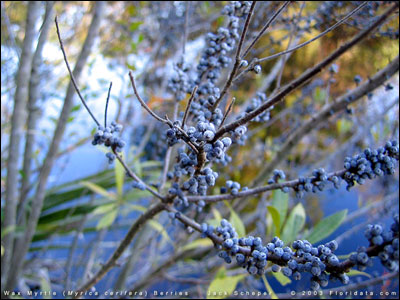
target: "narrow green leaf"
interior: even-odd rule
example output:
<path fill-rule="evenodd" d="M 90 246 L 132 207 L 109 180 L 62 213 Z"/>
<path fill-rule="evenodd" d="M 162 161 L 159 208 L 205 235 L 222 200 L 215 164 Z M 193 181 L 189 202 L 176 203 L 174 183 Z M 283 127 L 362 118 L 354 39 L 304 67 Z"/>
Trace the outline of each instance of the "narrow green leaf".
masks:
<path fill-rule="evenodd" d="M 286 222 L 285 226 L 284 226 L 282 231 L 281 238 L 285 243 L 286 244 L 294 240 L 302 229 L 305 223 L 306 215 L 303 205 L 299 202 L 292 210 L 289 215 Z"/>
<path fill-rule="evenodd" d="M 148 223 L 154 229 L 160 233 L 163 237 L 163 238 L 172 244 L 172 240 L 170 238 L 168 234 L 162 225 L 158 222 L 153 220 L 149 220 Z"/>
<path fill-rule="evenodd" d="M 207 299 L 223 299 L 232 295 L 239 281 L 243 279 L 246 275 L 242 274 L 234 276 L 226 276 L 226 273 L 220 272 L 218 272 L 216 276 L 212 282 L 211 282 L 207 292 Z"/>
<path fill-rule="evenodd" d="M 229 203 L 230 202 L 225 201 L 226 206 L 229 208 L 230 212 L 230 219 L 229 221 L 233 226 L 236 230 L 237 233 L 239 237 L 244 237 L 246 234 L 245 227 L 240 217 L 238 216 Z"/>
<path fill-rule="evenodd" d="M 264 283 L 265 287 L 267 290 L 272 300 L 273 299 L 278 299 L 278 298 L 274 291 L 268 282 L 265 276 L 265 274 L 263 274 L 262 277 L 262 279 Z"/>
<path fill-rule="evenodd" d="M 125 171 L 121 163 L 117 160 L 116 159 L 114 167 L 115 173 L 115 179 L 116 183 L 117 191 L 118 198 L 122 200 L 123 198 L 123 189 L 124 181 Z"/>
<path fill-rule="evenodd" d="M 287 213 L 288 208 L 289 198 L 288 194 L 283 192 L 279 190 L 274 190 L 273 193 L 271 204 L 279 213 L 280 217 L 280 224 L 283 224 L 285 220 Z"/>
<path fill-rule="evenodd" d="M 182 251 L 186 251 L 199 248 L 202 247 L 208 247 L 213 246 L 213 244 L 211 240 L 207 238 L 203 239 L 199 239 L 195 240 L 192 242 L 186 245 L 182 248 Z"/>
<path fill-rule="evenodd" d="M 118 210 L 116 209 L 105 214 L 99 221 L 96 227 L 97 231 L 98 230 L 109 227 L 114 221 L 117 216 L 117 214 Z"/>
<path fill-rule="evenodd" d="M 323 219 L 314 227 L 306 237 L 306 239 L 310 241 L 313 244 L 322 240 L 332 234 L 341 224 L 344 220 L 347 214 L 347 209 L 338 212 Z"/>
<path fill-rule="evenodd" d="M 282 286 L 284 286 L 291 283 L 291 280 L 280 272 L 272 272 L 272 274 L 279 282 Z"/>
<path fill-rule="evenodd" d="M 43 299 L 52 299 L 51 286 L 49 279 L 49 276 L 47 271 L 43 270 L 41 270 L 42 272 L 40 273 L 45 273 L 41 276 L 40 277 L 40 282 L 41 290 L 43 291 L 45 291 L 48 292 L 43 295 Z"/>
<path fill-rule="evenodd" d="M 360 271 L 353 269 L 352 269 L 347 273 L 345 273 L 349 276 L 365 276 L 371 279 L 372 279 L 372 276 L 369 274 L 365 272 Z"/>
<path fill-rule="evenodd" d="M 113 193 L 107 191 L 107 190 L 100 186 L 94 183 L 86 181 L 81 181 L 81 185 L 85 186 L 86 187 L 92 191 L 109 199 L 114 200 L 116 201 L 117 199 L 116 195 Z"/>
<path fill-rule="evenodd" d="M 280 229 L 281 224 L 280 215 L 278 211 L 275 207 L 271 206 L 268 206 L 267 208 L 270 215 L 272 219 L 273 223 L 275 226 L 275 235 L 279 237 L 280 237 Z"/>
<path fill-rule="evenodd" d="M 94 209 L 92 213 L 95 215 L 105 214 L 106 213 L 116 208 L 116 205 L 113 203 L 109 204 L 107 204 L 99 206 L 95 209 Z"/>

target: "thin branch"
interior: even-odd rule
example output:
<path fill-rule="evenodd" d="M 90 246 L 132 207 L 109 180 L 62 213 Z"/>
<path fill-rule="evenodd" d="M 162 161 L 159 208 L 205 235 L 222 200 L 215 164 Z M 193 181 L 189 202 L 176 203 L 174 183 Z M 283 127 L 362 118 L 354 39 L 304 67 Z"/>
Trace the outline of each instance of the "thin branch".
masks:
<path fill-rule="evenodd" d="M 224 87 L 219 97 L 213 106 L 211 110 L 212 111 L 214 111 L 221 101 L 230 87 L 232 83 L 236 73 L 239 68 L 241 60 L 240 55 L 244 40 L 249 26 L 250 22 L 256 3 L 256 1 L 253 1 L 249 12 L 247 16 L 239 43 L 236 52 L 235 58 L 235 62 L 234 66 Z"/>
<path fill-rule="evenodd" d="M 294 188 L 301 184 L 299 179 L 288 181 L 279 183 L 269 184 L 264 186 L 252 188 L 245 191 L 240 191 L 235 195 L 227 193 L 225 194 L 206 196 L 187 196 L 188 202 L 197 202 L 201 200 L 207 203 L 211 203 L 218 202 L 226 200 L 231 200 L 259 194 L 269 191 L 275 190 L 282 189 L 286 187 L 290 188 Z M 335 176 L 340 177 L 347 171 L 344 169 L 338 171 L 327 174 L 328 178 Z"/>
<path fill-rule="evenodd" d="M 108 105 L 110 97 L 110 94 L 112 86 L 112 82 L 110 82 L 110 87 L 109 85 L 108 93 L 106 101 L 105 111 L 104 120 L 104 127 L 107 127 L 107 117 Z"/>
<path fill-rule="evenodd" d="M 150 109 L 140 96 L 137 90 L 134 78 L 131 71 L 129 73 L 130 80 L 135 94 L 142 107 L 152 116 L 157 120 L 163 123 L 168 123 L 168 121 L 160 117 Z"/>
<path fill-rule="evenodd" d="M 138 182 L 142 184 L 147 188 L 145 189 L 162 201 L 165 201 L 165 198 L 156 191 L 155 191 L 151 188 L 136 175 L 129 167 L 118 153 L 113 149 L 113 152 L 116 157 L 121 164 L 122 165 L 129 176 Z"/>
<path fill-rule="evenodd" d="M 330 55 L 312 68 L 308 70 L 288 84 L 272 98 L 253 111 L 247 114 L 241 118 L 231 123 L 220 128 L 215 135 L 214 140 L 215 141 L 226 133 L 250 121 L 254 118 L 259 115 L 272 106 L 283 100 L 286 96 L 318 74 L 327 66 L 358 43 L 365 38 L 374 30 L 382 24 L 398 7 L 398 3 L 396 2 L 387 10 L 369 27 L 357 35 L 351 40 L 341 46 Z"/>
<path fill-rule="evenodd" d="M 198 86 L 195 86 L 188 101 L 188 102 L 184 115 L 182 122 L 182 126 L 180 127 L 184 128 L 185 123 L 188 116 L 188 113 L 192 102 L 195 96 L 196 92 L 198 88 Z"/>
<path fill-rule="evenodd" d="M 97 125 L 98 126 L 100 126 L 100 124 L 95 117 L 89 108 L 80 91 L 77 85 L 75 78 L 68 62 L 68 61 L 63 44 L 61 37 L 58 23 L 57 19 L 57 15 L 55 18 L 55 22 L 57 31 L 57 35 L 59 40 L 60 45 L 67 68 L 70 75 L 71 80 L 76 91 L 80 99 L 88 112 Z"/>
<path fill-rule="evenodd" d="M 257 36 L 248 47 L 245 51 L 242 56 L 242 59 L 244 59 L 257 42 L 262 36 L 272 23 L 280 14 L 290 3 L 292 1 L 286 1 L 274 14 L 267 22 Z"/>
<path fill-rule="evenodd" d="M 147 221 L 151 219 L 161 211 L 165 210 L 166 205 L 162 203 L 157 203 L 149 208 L 149 209 L 136 220 L 129 230 L 125 237 L 121 242 L 113 254 L 109 259 L 93 277 L 79 288 L 77 290 L 73 299 L 78 299 L 87 291 L 97 283 L 117 264 L 117 260 L 119 259 L 131 242 L 139 230 Z"/>
<path fill-rule="evenodd" d="M 233 97 L 224 115 L 220 125 L 219 127 L 220 129 L 223 125 L 227 117 L 232 109 L 234 103 L 236 99 L 234 98 L 236 97 Z"/>

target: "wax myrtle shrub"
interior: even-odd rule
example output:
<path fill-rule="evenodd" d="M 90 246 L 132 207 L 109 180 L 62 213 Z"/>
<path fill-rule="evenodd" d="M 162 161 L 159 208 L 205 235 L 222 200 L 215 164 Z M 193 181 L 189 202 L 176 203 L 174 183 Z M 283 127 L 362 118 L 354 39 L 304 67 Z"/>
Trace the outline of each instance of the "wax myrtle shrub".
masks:
<path fill-rule="evenodd" d="M 277 2 L 233 1 L 215 3 L 176 2 L 172 3 L 156 2 L 124 7 L 135 16 L 135 10 L 152 12 L 152 21 L 130 19 L 132 47 L 120 50 L 124 56 L 131 52 L 139 53 L 159 38 L 155 55 L 166 60 L 157 63 L 147 62 L 141 72 L 131 61 L 125 65 L 129 91 L 125 101 L 130 102 L 126 112 L 119 110 L 116 118 L 111 118 L 108 107 L 114 105 L 112 83 L 108 87 L 103 111 L 97 112 L 91 108 L 70 65 L 60 21 L 55 19 L 56 35 L 71 83 L 95 128 L 91 133 L 91 144 L 105 153 L 102 161 L 110 165 L 109 169 L 100 174 L 78 180 L 79 189 L 64 192 L 65 186 L 50 191 L 44 200 L 42 215 L 35 220 L 45 226 L 56 216 L 70 218 L 84 216 L 76 226 L 66 223 L 78 232 L 73 241 L 75 249 L 83 232 L 96 232 L 99 237 L 96 247 L 107 232 L 117 232 L 122 226 L 123 234 L 111 252 L 94 266 L 86 266 L 82 280 L 72 280 L 74 250 L 72 246 L 65 267 L 64 288 L 73 288 L 75 299 L 100 291 L 128 290 L 132 292 L 149 289 L 166 280 L 186 297 L 244 297 L 234 290 L 254 291 L 255 295 L 286 297 L 285 288 L 306 292 L 304 296 L 334 296 L 334 292 L 349 291 L 386 284 L 398 291 L 399 222 L 398 211 L 398 118 L 392 116 L 398 111 L 398 2 Z M 83 197 L 91 194 L 90 204 L 76 205 L 76 211 L 52 210 L 66 199 Z M 16 288 L 16 275 L 23 273 L 23 265 L 18 265 L 16 271 L 8 271 L 4 290 Z M 34 241 L 43 240 L 43 229 L 57 230 L 60 235 L 70 234 L 71 229 L 47 226 L 30 237 Z M 356 209 L 350 202 L 356 193 L 360 199 Z M 104 283 L 108 278 L 117 278 L 114 285 Z M 350 235 L 357 243 L 345 244 Z M 342 230 L 346 224 L 352 224 L 351 229 Z M 153 24 L 160 26 L 156 35 Z M 109 44 L 103 52 L 109 55 Z M 50 277 L 50 285 L 57 285 Z M 85 226 L 86 221 L 95 227 Z"/>

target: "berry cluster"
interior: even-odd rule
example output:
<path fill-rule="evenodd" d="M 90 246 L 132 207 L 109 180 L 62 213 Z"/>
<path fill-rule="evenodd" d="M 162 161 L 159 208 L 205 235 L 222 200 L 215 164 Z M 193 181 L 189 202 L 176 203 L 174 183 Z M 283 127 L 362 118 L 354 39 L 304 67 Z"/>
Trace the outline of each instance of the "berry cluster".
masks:
<path fill-rule="evenodd" d="M 357 253 L 351 254 L 348 261 L 340 262 L 338 257 L 334 253 L 338 248 L 338 243 L 334 240 L 316 247 L 306 240 L 297 240 L 292 243 L 292 247 L 285 246 L 283 242 L 278 237 L 274 237 L 267 245 L 263 247 L 261 238 L 251 236 L 239 238 L 234 228 L 227 220 L 223 219 L 220 226 L 215 229 L 204 222 L 201 226 L 202 237 L 210 237 L 214 234 L 222 238 L 218 255 L 227 263 L 231 263 L 234 256 L 238 265 L 246 269 L 251 275 L 264 275 L 268 260 L 272 262 L 271 271 L 276 272 L 280 271 L 286 276 L 299 281 L 302 277 L 302 273 L 310 273 L 312 277 L 310 287 L 313 291 L 322 287 L 326 287 L 330 281 L 340 280 L 344 284 L 349 284 L 349 277 L 345 274 L 351 266 L 355 266 L 362 271 L 368 266 L 372 265 L 371 256 L 378 256 L 385 267 L 392 272 L 398 270 L 399 246 L 399 218 L 397 214 L 389 231 L 384 231 L 381 225 L 369 225 L 365 234 L 373 248 L 358 247 Z"/>
<path fill-rule="evenodd" d="M 231 180 L 227 180 L 229 181 L 226 181 L 226 185 L 225 186 L 220 188 L 220 192 L 223 194 L 228 192 L 228 189 L 232 195 L 237 195 L 239 192 L 241 188 L 241 187 L 240 183 Z M 248 190 L 248 187 L 244 187 L 243 186 L 242 191 L 244 191 Z"/>
<path fill-rule="evenodd" d="M 386 145 L 375 150 L 367 148 L 363 152 L 352 157 L 346 157 L 344 161 L 344 171 L 333 174 L 329 174 L 322 168 L 314 169 L 311 177 L 299 177 L 297 184 L 290 187 L 286 186 L 282 187 L 282 192 L 288 193 L 291 187 L 299 198 L 303 197 L 305 192 L 312 192 L 323 191 L 329 182 L 332 184 L 334 188 L 339 189 L 342 182 L 345 181 L 347 184 L 347 191 L 357 183 L 361 185 L 365 183 L 366 179 L 372 179 L 378 176 L 389 175 L 394 174 L 396 165 L 399 158 L 399 149 L 397 141 L 388 141 Z M 269 179 L 268 184 L 278 183 L 278 179 L 285 179 L 285 175 L 283 171 L 279 170 L 273 170 L 273 177 Z"/>
<path fill-rule="evenodd" d="M 122 124 L 117 124 L 114 120 L 110 126 L 104 127 L 100 125 L 94 136 L 92 141 L 92 145 L 100 145 L 104 144 L 106 147 L 110 147 L 117 152 L 121 152 L 123 147 L 125 146 L 125 142 L 120 138 L 116 134 L 122 130 Z M 115 155 L 110 152 L 105 155 L 111 164 L 115 159 Z"/>
<path fill-rule="evenodd" d="M 246 107 L 245 113 L 249 113 L 255 110 L 260 106 L 267 101 L 267 96 L 263 93 L 258 92 L 255 97 L 251 99 L 251 103 Z M 265 122 L 269 120 L 270 120 L 270 112 L 274 107 L 272 106 L 269 108 L 261 114 L 252 119 L 251 121 L 258 122 Z M 243 118 L 243 115 L 239 116 Z"/>
<path fill-rule="evenodd" d="M 190 71 L 189 65 L 188 65 L 183 62 L 178 63 L 174 65 L 175 72 L 173 76 L 169 81 L 168 83 L 168 87 L 174 94 L 177 102 L 184 100 L 186 94 L 190 94 L 193 83 L 190 77 L 189 71 Z"/>
<path fill-rule="evenodd" d="M 378 254 L 378 256 L 383 266 L 385 266 L 388 270 L 392 272 L 398 270 L 399 266 L 398 264 L 399 258 L 399 238 L 398 240 L 399 232 L 399 215 L 395 215 L 394 222 L 391 226 L 390 230 L 385 230 L 382 226 L 378 224 L 372 225 L 368 225 L 365 231 L 365 236 L 369 241 L 371 246 L 381 246 L 383 247 Z"/>
<path fill-rule="evenodd" d="M 396 164 L 398 160 L 399 152 L 398 141 L 388 141 L 384 147 L 381 147 L 376 150 L 365 149 L 363 153 L 357 155 L 352 158 L 348 157 L 345 158 L 344 167 L 346 170 L 342 178 L 347 182 L 347 190 L 354 186 L 356 181 L 359 185 L 363 184 L 367 178 L 371 179 L 377 176 L 390 175 L 394 174 Z"/>

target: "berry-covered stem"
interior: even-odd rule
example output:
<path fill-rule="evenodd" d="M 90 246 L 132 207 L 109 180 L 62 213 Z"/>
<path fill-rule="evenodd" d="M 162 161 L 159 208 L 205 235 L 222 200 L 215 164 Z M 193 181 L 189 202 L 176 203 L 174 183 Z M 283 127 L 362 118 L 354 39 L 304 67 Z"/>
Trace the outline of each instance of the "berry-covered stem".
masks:
<path fill-rule="evenodd" d="M 240 64 L 241 60 L 241 56 L 240 55 L 241 51 L 244 41 L 250 22 L 255 6 L 257 1 L 253 1 L 251 5 L 250 10 L 247 16 L 242 33 L 240 39 L 236 52 L 235 58 L 235 62 L 232 70 L 227 81 L 224 86 L 220 95 L 216 101 L 210 111 L 214 111 L 222 100 L 230 87 L 231 86 L 236 73 L 238 71 Z"/>
<path fill-rule="evenodd" d="M 232 131 L 236 128 L 247 123 L 257 116 L 261 114 L 272 106 L 283 100 L 286 96 L 318 74 L 326 67 L 330 65 L 335 60 L 345 53 L 350 49 L 369 35 L 373 31 L 385 22 L 390 15 L 396 11 L 398 7 L 398 3 L 396 2 L 388 9 L 370 26 L 358 34 L 351 40 L 341 46 L 330 55 L 312 68 L 306 71 L 300 76 L 285 86 L 272 98 L 260 106 L 256 109 L 237 120 L 220 128 L 216 133 L 213 141 L 215 141 L 221 137 L 226 133 Z"/>

